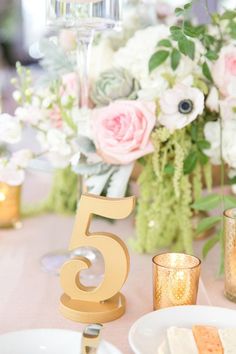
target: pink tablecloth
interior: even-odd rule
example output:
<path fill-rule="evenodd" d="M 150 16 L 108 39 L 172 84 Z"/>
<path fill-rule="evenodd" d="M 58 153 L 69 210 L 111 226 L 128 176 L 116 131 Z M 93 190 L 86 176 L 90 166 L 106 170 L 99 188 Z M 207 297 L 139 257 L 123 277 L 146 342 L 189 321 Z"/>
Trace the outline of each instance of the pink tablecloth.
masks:
<path fill-rule="evenodd" d="M 59 285 L 59 277 L 45 273 L 41 269 L 39 259 L 45 253 L 67 248 L 73 225 L 74 218 L 54 215 L 44 215 L 23 221 L 25 226 L 20 230 L 0 230 L 0 282 L 1 286 L 0 297 L 0 333 L 22 329 L 43 328 L 60 328 L 76 330 L 82 330 L 83 326 L 65 319 L 60 314 L 58 310 L 59 299 L 62 292 Z M 131 326 L 139 317 L 152 310 L 152 292 L 151 255 L 139 255 L 130 250 L 131 258 L 131 268 L 129 277 L 123 290 L 127 300 L 127 312 L 121 319 L 105 325 L 103 336 L 107 340 L 114 344 L 125 354 L 131 354 L 128 342 L 128 331 Z M 236 305 L 228 301 L 223 295 L 223 280 L 215 278 L 219 261 L 219 249 L 217 248 L 211 252 L 208 258 L 203 264 L 201 281 L 198 300 L 198 304 L 208 304 L 236 309 Z M 32 174 L 26 184 L 24 194 L 24 199 L 31 202 L 40 198 L 48 190 L 50 185 L 48 176 L 41 174 Z M 135 235 L 132 218 L 112 224 L 99 220 L 94 220 L 94 228 L 106 231 L 111 231 L 126 240 Z M 198 242 L 195 246 L 196 254 L 200 254 L 202 243 Z"/>

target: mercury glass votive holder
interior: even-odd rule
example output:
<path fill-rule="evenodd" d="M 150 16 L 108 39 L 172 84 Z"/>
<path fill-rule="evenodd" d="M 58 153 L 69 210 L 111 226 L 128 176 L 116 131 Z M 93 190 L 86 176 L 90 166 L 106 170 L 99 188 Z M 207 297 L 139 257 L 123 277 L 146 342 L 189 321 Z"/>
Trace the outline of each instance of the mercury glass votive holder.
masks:
<path fill-rule="evenodd" d="M 160 309 L 173 306 L 190 305 L 194 305 L 196 304 L 198 289 L 200 273 L 201 261 L 197 258 L 190 255 L 179 253 L 163 253 L 165 254 L 160 254 L 153 257 L 153 306 L 154 310 Z"/>
<path fill-rule="evenodd" d="M 225 294 L 228 299 L 236 303 L 236 208 L 225 210 L 224 215 L 224 228 L 225 250 Z"/>
<path fill-rule="evenodd" d="M 3 183 L 0 183 L 0 228 L 18 228 L 21 226 L 20 217 L 20 211 L 21 191 L 21 186 L 11 186 L 7 184 Z"/>

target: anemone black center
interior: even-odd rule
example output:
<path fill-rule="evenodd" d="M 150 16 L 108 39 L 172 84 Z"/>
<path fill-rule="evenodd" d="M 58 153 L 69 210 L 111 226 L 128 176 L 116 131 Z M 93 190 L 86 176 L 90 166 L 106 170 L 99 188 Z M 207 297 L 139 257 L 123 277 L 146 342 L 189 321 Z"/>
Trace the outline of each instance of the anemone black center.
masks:
<path fill-rule="evenodd" d="M 192 100 L 188 99 L 184 99 L 186 100 L 183 100 L 179 103 L 178 108 L 179 112 L 183 114 L 188 114 L 192 112 L 193 110 L 193 104 Z"/>

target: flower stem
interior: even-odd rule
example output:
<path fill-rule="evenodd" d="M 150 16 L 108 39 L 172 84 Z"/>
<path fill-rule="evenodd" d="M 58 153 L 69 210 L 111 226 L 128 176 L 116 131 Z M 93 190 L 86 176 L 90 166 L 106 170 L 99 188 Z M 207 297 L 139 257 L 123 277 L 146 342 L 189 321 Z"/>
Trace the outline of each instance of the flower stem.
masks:
<path fill-rule="evenodd" d="M 223 122 L 221 117 L 220 119 L 220 158 L 221 162 L 220 171 L 220 184 L 221 204 L 221 217 L 222 215 L 221 224 L 220 240 L 221 252 L 221 258 L 220 265 L 219 274 L 222 275 L 224 271 L 224 231 L 223 233 L 224 225 L 224 220 L 225 200 L 224 192 L 225 186 L 225 171 L 224 167 L 223 150 Z"/>

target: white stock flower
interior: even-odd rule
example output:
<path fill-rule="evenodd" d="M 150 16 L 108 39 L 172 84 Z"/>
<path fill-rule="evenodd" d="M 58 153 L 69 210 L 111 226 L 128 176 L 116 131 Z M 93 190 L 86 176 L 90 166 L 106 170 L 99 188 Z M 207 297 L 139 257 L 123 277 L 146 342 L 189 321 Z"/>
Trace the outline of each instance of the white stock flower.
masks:
<path fill-rule="evenodd" d="M 1 114 L 0 117 L 0 141 L 6 143 L 13 144 L 18 143 L 21 139 L 21 135 L 22 131 L 21 127 L 17 118 L 12 116 L 8 114 Z"/>
<path fill-rule="evenodd" d="M 6 183 L 10 185 L 15 186 L 21 185 L 24 181 L 25 177 L 25 173 L 23 169 L 19 169 L 13 162 L 9 161 L 4 158 L 1 158 L 0 161 L 0 181 L 4 183 Z"/>
<path fill-rule="evenodd" d="M 28 165 L 30 161 L 33 157 L 33 154 L 31 150 L 27 149 L 24 149 L 17 151 L 12 155 L 11 162 L 17 166 L 18 167 L 22 168 L 26 168 Z"/>
<path fill-rule="evenodd" d="M 236 97 L 229 97 L 221 101 L 220 102 L 220 110 L 221 116 L 223 120 L 236 120 Z"/>
<path fill-rule="evenodd" d="M 199 89 L 190 87 L 182 84 L 178 84 L 171 89 L 165 91 L 160 100 L 160 107 L 161 111 L 158 117 L 158 122 L 164 126 L 172 132 L 177 129 L 181 129 L 196 119 L 203 112 L 204 108 L 204 95 Z"/>
<path fill-rule="evenodd" d="M 69 144 L 67 143 L 66 139 L 66 135 L 61 131 L 57 129 L 52 129 L 48 131 L 47 136 L 47 140 L 50 151 L 58 154 L 63 156 L 67 156 L 71 154 L 71 148 Z"/>
<path fill-rule="evenodd" d="M 43 119 L 46 115 L 45 111 L 37 107 L 30 106 L 28 107 L 18 107 L 15 112 L 16 117 L 21 121 L 27 123 L 34 125 L 37 125 L 39 121 Z"/>
<path fill-rule="evenodd" d="M 206 107 L 212 112 L 219 112 L 219 93 L 216 87 L 212 87 L 210 91 L 206 100 Z"/>

